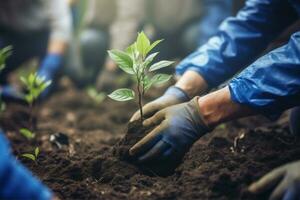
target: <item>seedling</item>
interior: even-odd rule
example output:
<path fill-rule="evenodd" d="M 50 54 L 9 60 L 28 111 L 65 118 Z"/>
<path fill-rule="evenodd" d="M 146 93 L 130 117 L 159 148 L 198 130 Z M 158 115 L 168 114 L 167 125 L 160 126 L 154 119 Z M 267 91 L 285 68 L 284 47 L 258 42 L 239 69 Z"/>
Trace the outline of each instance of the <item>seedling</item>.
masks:
<path fill-rule="evenodd" d="M 104 100 L 106 96 L 107 95 L 103 92 L 99 92 L 95 89 L 97 88 L 91 87 L 89 87 L 86 91 L 88 95 L 93 101 L 96 105 L 97 105 L 101 104 Z"/>
<path fill-rule="evenodd" d="M 141 121 L 143 121 L 143 98 L 146 91 L 150 89 L 154 85 L 159 85 L 169 80 L 173 76 L 166 74 L 154 74 L 154 72 L 165 67 L 172 65 L 175 62 L 165 60 L 152 64 L 153 60 L 158 54 L 158 52 L 150 53 L 162 40 L 158 40 L 152 43 L 151 44 L 149 39 L 144 32 L 139 33 L 135 42 L 131 45 L 124 51 L 117 50 L 113 50 L 107 51 L 112 60 L 114 60 L 119 67 L 121 69 L 128 74 L 134 76 L 137 84 L 138 100 L 138 104 L 140 112 L 141 117 Z M 135 92 L 131 89 L 126 88 L 122 88 L 115 91 L 108 95 L 111 99 L 118 101 L 127 101 L 135 99 Z"/>
<path fill-rule="evenodd" d="M 5 64 L 6 61 L 9 56 L 11 55 L 12 51 L 12 46 L 8 46 L 0 50 L 0 72 L 4 69 L 6 65 Z M 1 99 L 0 97 L 0 113 L 4 111 L 5 109 L 5 104 Z"/>
<path fill-rule="evenodd" d="M 21 134 L 22 135 L 29 140 L 33 139 L 35 136 L 35 134 L 31 131 L 25 128 L 20 129 L 19 131 Z"/>
<path fill-rule="evenodd" d="M 34 151 L 34 153 L 27 153 L 20 155 L 23 157 L 29 159 L 33 161 L 37 164 L 38 157 L 40 152 L 39 147 L 36 147 Z"/>
<path fill-rule="evenodd" d="M 27 76 L 21 76 L 20 80 L 24 85 L 27 91 L 27 95 L 26 93 L 25 98 L 26 101 L 29 105 L 29 118 L 30 130 L 26 129 L 20 130 L 21 133 L 25 133 L 25 130 L 26 130 L 27 133 L 31 132 L 32 134 L 33 124 L 33 117 L 35 108 L 34 107 L 34 102 L 38 99 L 40 95 L 51 83 L 51 81 L 46 81 L 44 77 L 40 77 L 36 74 L 38 73 L 31 73 Z"/>
<path fill-rule="evenodd" d="M 6 66 L 5 63 L 7 59 L 12 53 L 12 46 L 7 46 L 0 50 L 0 71 L 2 71 L 5 67 Z"/>

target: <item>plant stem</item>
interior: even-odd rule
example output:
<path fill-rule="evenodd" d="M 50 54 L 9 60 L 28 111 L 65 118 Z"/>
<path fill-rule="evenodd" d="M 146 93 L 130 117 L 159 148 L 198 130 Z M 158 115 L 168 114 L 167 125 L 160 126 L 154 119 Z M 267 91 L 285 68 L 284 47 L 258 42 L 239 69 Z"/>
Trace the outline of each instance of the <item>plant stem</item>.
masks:
<path fill-rule="evenodd" d="M 138 84 L 137 88 L 138 92 L 138 101 L 139 107 L 141 118 L 140 117 L 142 123 L 144 118 L 143 114 L 142 99 L 142 93 L 140 89 L 140 81 L 138 78 Z"/>

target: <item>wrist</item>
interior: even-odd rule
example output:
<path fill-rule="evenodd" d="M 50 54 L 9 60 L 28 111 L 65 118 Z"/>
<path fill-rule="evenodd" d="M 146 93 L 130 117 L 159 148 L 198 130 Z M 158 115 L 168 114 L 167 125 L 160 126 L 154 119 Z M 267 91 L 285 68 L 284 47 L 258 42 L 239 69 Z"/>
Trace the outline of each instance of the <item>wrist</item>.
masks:
<path fill-rule="evenodd" d="M 224 122 L 242 117 L 250 116 L 251 115 L 255 113 L 249 108 L 240 104 L 236 103 L 232 101 L 230 92 L 228 87 L 226 87 L 221 89 L 202 97 L 198 99 L 198 104 L 200 108 L 204 123 L 210 128 L 213 128 Z"/>
<path fill-rule="evenodd" d="M 185 91 L 180 88 L 176 86 L 172 86 L 168 88 L 164 94 L 164 95 L 169 96 L 174 96 L 181 102 L 186 102 L 190 100 L 190 98 L 186 93 Z"/>
<path fill-rule="evenodd" d="M 197 72 L 191 71 L 186 71 L 176 84 L 175 86 L 180 88 L 191 98 L 195 97 L 193 96 L 198 96 L 202 95 L 208 90 L 208 86 L 206 82 Z"/>

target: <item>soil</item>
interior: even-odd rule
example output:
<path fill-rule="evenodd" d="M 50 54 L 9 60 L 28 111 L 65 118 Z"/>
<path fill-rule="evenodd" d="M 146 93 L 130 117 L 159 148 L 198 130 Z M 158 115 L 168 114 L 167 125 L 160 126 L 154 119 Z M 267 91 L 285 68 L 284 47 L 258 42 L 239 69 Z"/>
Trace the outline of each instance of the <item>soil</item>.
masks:
<path fill-rule="evenodd" d="M 178 199 L 266 199 L 267 193 L 260 196 L 251 196 L 246 190 L 248 185 L 275 167 L 300 158 L 300 141 L 290 136 L 285 116 L 275 123 L 271 123 L 259 117 L 248 118 L 223 125 L 196 142 L 184 159 L 183 163 L 169 176 L 163 177 L 159 176 L 120 158 L 125 155 L 128 149 L 132 145 L 133 141 L 122 149 L 119 148 L 129 136 L 123 138 L 126 132 L 140 134 L 131 129 L 137 125 L 130 125 L 127 132 L 127 122 L 136 108 L 135 103 L 119 103 L 106 99 L 101 105 L 95 105 L 84 92 L 74 89 L 67 80 L 63 80 L 59 91 L 43 105 L 38 105 L 36 118 L 37 128 L 37 136 L 34 140 L 30 141 L 20 135 L 17 129 L 28 126 L 28 111 L 26 107 L 13 104 L 7 105 L 7 109 L 1 118 L 1 125 L 5 130 L 7 136 L 11 141 L 13 151 L 19 160 L 27 166 L 38 177 L 55 192 L 60 199 L 105 199 L 109 200 L 120 199 Z M 60 133 L 68 136 L 69 144 L 63 145 L 61 149 L 49 141 L 50 135 Z M 40 146 L 41 151 L 37 164 L 18 155 L 22 153 L 32 152 L 36 146 Z M 147 97 L 146 102 L 161 94 L 164 89 L 157 89 Z M 141 130 L 145 133 L 149 130 Z"/>

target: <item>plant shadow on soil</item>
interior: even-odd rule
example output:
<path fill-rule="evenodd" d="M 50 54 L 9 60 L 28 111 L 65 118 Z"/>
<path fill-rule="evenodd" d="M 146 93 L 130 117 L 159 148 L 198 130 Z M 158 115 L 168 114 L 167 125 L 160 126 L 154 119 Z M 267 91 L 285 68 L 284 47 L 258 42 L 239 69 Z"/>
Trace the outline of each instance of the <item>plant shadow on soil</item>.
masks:
<path fill-rule="evenodd" d="M 94 105 L 84 92 L 75 90 L 68 82 L 62 82 L 60 89 L 49 101 L 39 108 L 37 119 L 37 139 L 29 142 L 18 133 L 18 129 L 26 125 L 27 115 L 23 106 L 8 105 L 7 110 L 3 115 L 0 122 L 11 142 L 15 155 L 26 152 L 31 152 L 35 145 L 40 146 L 41 152 L 37 165 L 23 158 L 18 158 L 30 169 L 62 199 L 196 199 L 267 199 L 268 192 L 257 197 L 247 193 L 246 189 L 249 184 L 274 168 L 288 162 L 300 159 L 300 142 L 289 135 L 287 124 L 283 122 L 269 123 L 264 127 L 261 118 L 250 118 L 226 124 L 226 128 L 219 128 L 194 144 L 190 151 L 184 158 L 184 162 L 176 168 L 172 175 L 165 177 L 156 176 L 155 171 L 136 166 L 118 158 L 125 155 L 128 150 L 135 141 L 127 142 L 128 135 L 123 138 L 127 121 L 136 108 L 135 103 L 121 104 L 108 100 L 98 106 Z M 49 135 L 58 132 L 65 133 L 69 137 L 70 145 L 59 149 L 49 142 Z M 232 148 L 234 139 L 243 131 L 245 137 L 238 141 L 238 147 Z M 159 90 L 149 94 L 147 100 L 152 99 L 163 92 Z M 128 133 L 133 133 L 130 125 Z M 124 145 L 124 139 L 128 145 Z"/>

